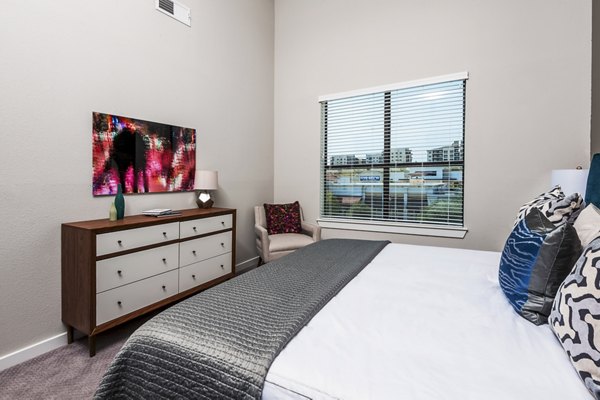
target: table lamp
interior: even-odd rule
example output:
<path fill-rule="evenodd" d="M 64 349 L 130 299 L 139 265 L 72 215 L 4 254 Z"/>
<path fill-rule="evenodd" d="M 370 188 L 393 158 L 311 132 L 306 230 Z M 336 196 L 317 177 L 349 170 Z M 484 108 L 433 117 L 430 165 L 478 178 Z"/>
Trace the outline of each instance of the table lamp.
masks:
<path fill-rule="evenodd" d="M 199 208 L 211 208 L 213 204 L 213 200 L 211 198 L 210 191 L 218 189 L 218 171 L 202 170 L 197 170 L 196 172 L 194 190 L 196 190 L 196 202 Z"/>
<path fill-rule="evenodd" d="M 560 185 L 563 192 L 567 196 L 574 193 L 578 193 L 584 196 L 586 192 L 586 184 L 589 170 L 578 167 L 575 169 L 570 169 L 552 170 L 552 186 Z"/>

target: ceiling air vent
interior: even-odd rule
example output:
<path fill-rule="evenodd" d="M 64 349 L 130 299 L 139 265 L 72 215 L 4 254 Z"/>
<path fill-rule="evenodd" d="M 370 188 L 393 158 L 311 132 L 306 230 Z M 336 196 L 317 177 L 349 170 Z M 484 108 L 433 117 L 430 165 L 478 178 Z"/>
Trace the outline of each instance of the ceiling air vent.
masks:
<path fill-rule="evenodd" d="M 176 1 L 172 0 L 156 0 L 156 9 L 161 12 L 191 27 L 191 14 L 190 9 L 186 6 Z"/>

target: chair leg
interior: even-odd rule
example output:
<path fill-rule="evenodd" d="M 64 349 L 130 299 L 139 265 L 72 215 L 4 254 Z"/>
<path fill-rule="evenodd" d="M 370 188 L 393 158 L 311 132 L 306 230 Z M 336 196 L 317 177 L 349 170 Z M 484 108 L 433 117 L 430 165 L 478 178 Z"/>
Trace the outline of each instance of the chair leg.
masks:
<path fill-rule="evenodd" d="M 259 257 L 258 263 L 257 266 L 258 267 L 264 264 L 262 257 Z"/>

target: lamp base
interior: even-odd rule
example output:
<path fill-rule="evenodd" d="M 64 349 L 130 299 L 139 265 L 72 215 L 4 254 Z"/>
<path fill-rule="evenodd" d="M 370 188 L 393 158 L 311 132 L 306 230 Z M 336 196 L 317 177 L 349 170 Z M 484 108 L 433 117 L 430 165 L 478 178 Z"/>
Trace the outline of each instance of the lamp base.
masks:
<path fill-rule="evenodd" d="M 214 202 L 212 201 L 214 200 L 210 199 L 207 201 L 203 201 L 199 199 L 197 199 L 196 202 L 199 208 L 210 208 L 212 207 Z"/>
<path fill-rule="evenodd" d="M 199 208 L 210 208 L 212 207 L 214 202 L 211 198 L 210 194 L 206 192 L 201 192 L 197 195 L 196 202 Z"/>

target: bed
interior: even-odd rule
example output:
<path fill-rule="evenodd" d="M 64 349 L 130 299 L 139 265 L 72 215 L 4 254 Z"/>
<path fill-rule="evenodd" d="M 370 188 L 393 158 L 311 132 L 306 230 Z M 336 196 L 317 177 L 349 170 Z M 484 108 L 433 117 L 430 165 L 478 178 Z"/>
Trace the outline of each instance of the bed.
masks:
<path fill-rule="evenodd" d="M 267 375 L 262 399 L 405 399 L 422 400 L 445 399 L 514 399 L 587 399 L 591 398 L 548 325 L 536 326 L 517 315 L 507 302 L 498 284 L 498 268 L 500 253 L 396 244 L 388 244 L 368 266 L 316 315 L 276 358 Z"/>
<path fill-rule="evenodd" d="M 452 399 L 592 399 L 548 325 L 536 326 L 517 315 L 506 300 L 498 284 L 498 265 L 501 253 L 383 243 L 345 283 L 329 294 L 322 308 L 307 316 L 300 326 L 290 330 L 291 338 L 276 349 L 274 359 L 266 361 L 266 375 L 258 379 L 259 390 L 246 398 L 279 399 L 382 399 L 399 398 L 415 400 Z M 133 335 L 115 359 L 96 393 L 96 398 L 143 398 L 156 389 L 156 397 L 219 398 L 245 398 L 243 392 L 208 392 L 199 387 L 195 364 L 189 362 L 203 336 L 186 330 L 186 321 L 193 321 L 197 316 L 188 307 L 193 298 L 163 312 L 160 330 L 155 324 Z M 297 261 L 293 257 L 303 250 L 243 275 L 204 293 L 234 286 L 238 279 L 253 280 L 270 269 L 285 268 Z M 242 347 L 257 347 L 251 331 L 247 336 L 252 344 L 231 341 L 233 349 L 225 358 L 231 360 Z M 230 364 L 219 372 L 222 378 L 233 371 Z M 175 391 L 192 384 L 189 395 Z M 308 247 L 322 246 L 328 242 L 349 243 L 343 240 L 321 242 Z M 187 359 L 181 362 L 170 360 L 173 354 Z M 306 264 L 318 270 L 314 258 Z M 351 241 L 350 249 L 355 247 L 364 241 Z M 184 315 L 177 323 L 174 312 Z M 240 367 L 252 370 L 245 360 Z M 168 375 L 161 372 L 168 362 Z M 159 354 L 154 352 L 156 348 L 165 345 Z M 339 255 L 331 254 L 329 259 L 336 259 Z M 219 368 L 210 362 L 209 369 Z"/>

